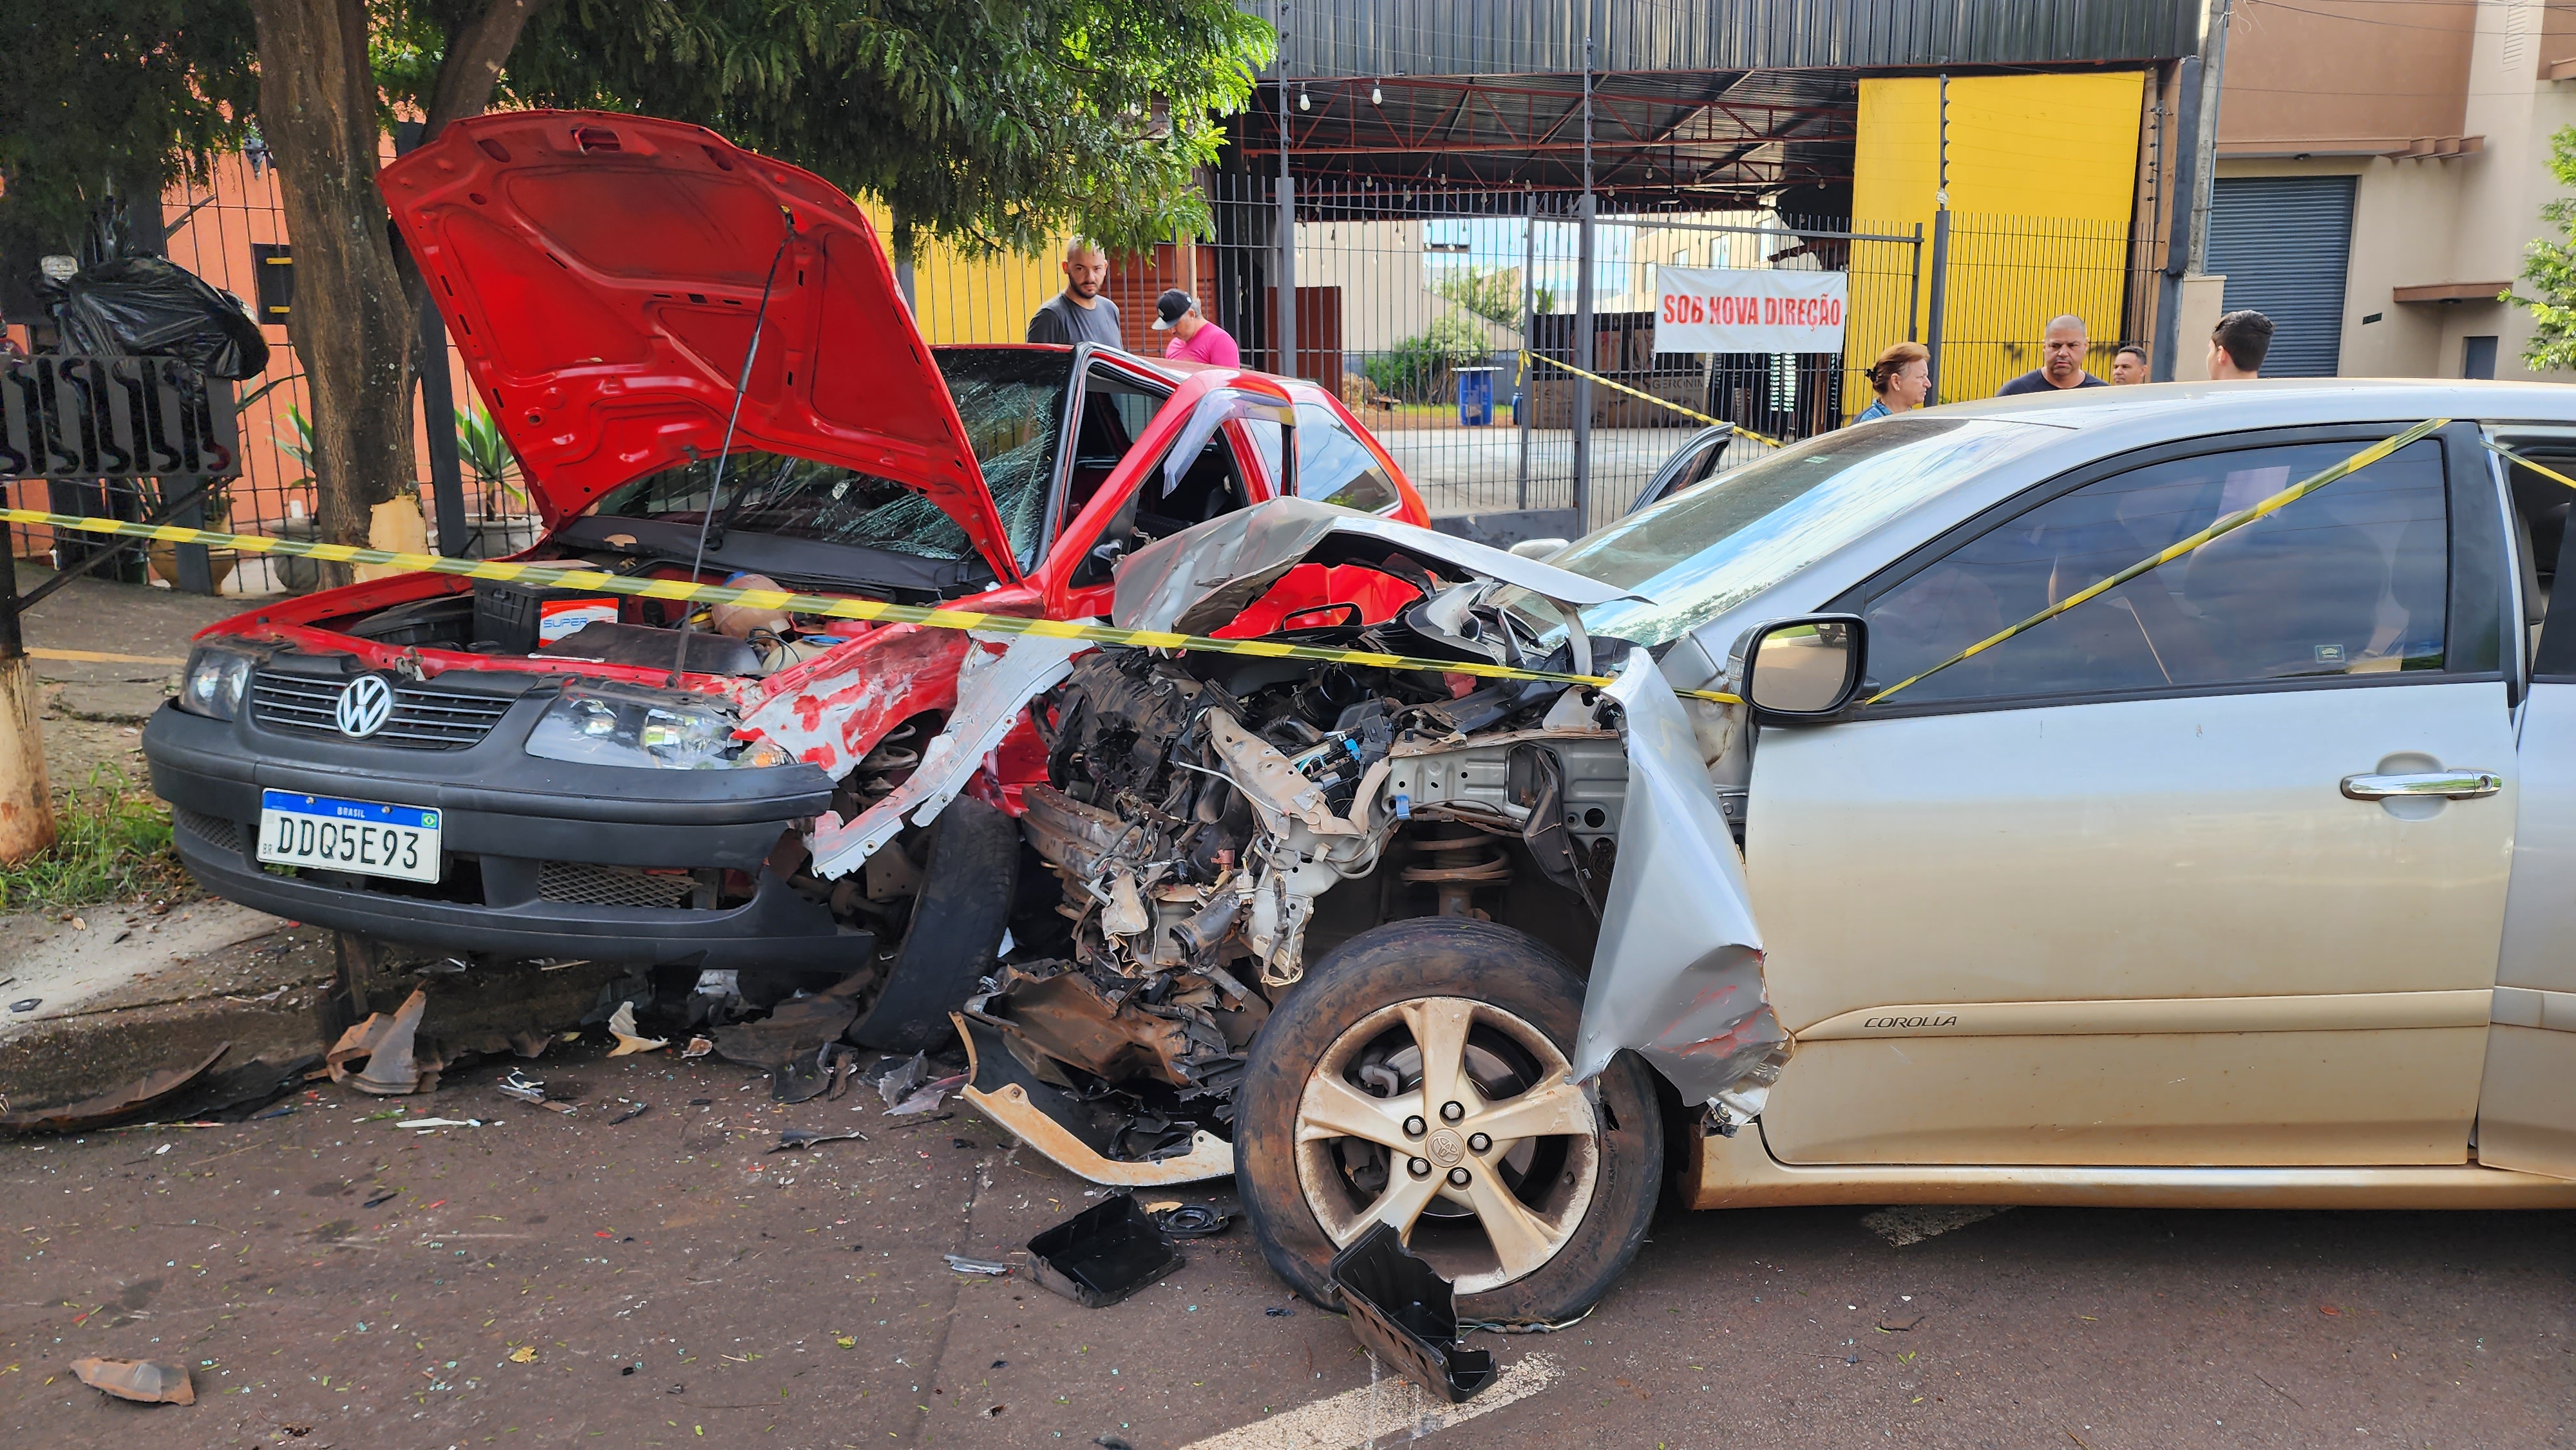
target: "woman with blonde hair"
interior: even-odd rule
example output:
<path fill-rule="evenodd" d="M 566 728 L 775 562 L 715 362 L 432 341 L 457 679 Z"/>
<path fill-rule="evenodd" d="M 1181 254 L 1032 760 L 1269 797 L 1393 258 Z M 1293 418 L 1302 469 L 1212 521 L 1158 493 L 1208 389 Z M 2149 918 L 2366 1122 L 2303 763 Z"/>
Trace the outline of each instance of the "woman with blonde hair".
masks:
<path fill-rule="evenodd" d="M 1906 412 L 1924 406 L 1930 389 L 1928 348 L 1911 341 L 1896 343 L 1886 348 L 1865 374 L 1878 398 L 1852 421 L 1856 423 Z"/>

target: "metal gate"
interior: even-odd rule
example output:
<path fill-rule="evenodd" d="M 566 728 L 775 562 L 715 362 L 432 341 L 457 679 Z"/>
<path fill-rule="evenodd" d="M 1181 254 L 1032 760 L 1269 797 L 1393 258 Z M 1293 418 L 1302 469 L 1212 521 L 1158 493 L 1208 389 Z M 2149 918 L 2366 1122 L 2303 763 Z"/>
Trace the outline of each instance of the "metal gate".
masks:
<path fill-rule="evenodd" d="M 2325 177 L 2222 177 L 2215 180 L 2207 246 L 2207 271 L 2224 276 L 2224 307 L 2260 311 L 2274 323 L 2275 333 L 2262 372 L 2268 376 L 2327 377 L 2337 373 L 2354 209 L 2356 177 Z"/>

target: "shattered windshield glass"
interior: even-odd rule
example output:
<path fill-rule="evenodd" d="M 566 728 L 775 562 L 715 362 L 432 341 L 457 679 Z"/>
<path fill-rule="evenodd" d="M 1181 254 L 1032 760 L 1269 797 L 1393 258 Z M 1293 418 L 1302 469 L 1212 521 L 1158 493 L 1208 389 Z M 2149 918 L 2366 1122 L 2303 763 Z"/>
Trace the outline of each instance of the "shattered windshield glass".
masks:
<path fill-rule="evenodd" d="M 1554 566 L 1632 590 L 1646 598 L 1591 606 L 1582 613 L 1588 631 L 1650 646 L 1662 644 L 1721 614 L 1989 465 L 2063 435 L 2057 429 L 1984 419 L 1917 416 L 1812 437 L 1599 529 L 1548 560 Z M 1560 630 L 1551 607 L 1513 590 L 1497 600 L 1544 635 Z"/>
<path fill-rule="evenodd" d="M 716 523 L 722 528 L 895 552 L 942 563 L 978 558 L 963 528 L 934 502 L 892 480 L 843 466 L 756 450 L 742 450 L 726 461 Z M 1031 566 L 1051 480 L 1070 368 L 1068 356 L 1036 349 L 941 349 L 936 354 L 1016 556 L 1024 569 Z M 646 518 L 691 525 L 701 521 L 715 483 L 716 460 L 702 459 L 625 484 L 602 497 L 590 512 L 592 517 Z"/>
<path fill-rule="evenodd" d="M 740 451 L 727 459 L 718 516 L 723 528 L 890 551 L 937 561 L 971 560 L 976 554 L 963 528 L 933 503 L 894 481 L 841 466 L 760 451 Z M 592 517 L 646 518 L 695 525 L 708 507 L 717 460 L 702 459 L 628 483 L 602 497 L 592 510 Z"/>
<path fill-rule="evenodd" d="M 933 353 L 950 390 L 1012 548 L 1023 569 L 1032 568 L 1060 446 L 1066 394 L 1071 382 L 1072 355 L 1051 350 L 945 347 Z"/>

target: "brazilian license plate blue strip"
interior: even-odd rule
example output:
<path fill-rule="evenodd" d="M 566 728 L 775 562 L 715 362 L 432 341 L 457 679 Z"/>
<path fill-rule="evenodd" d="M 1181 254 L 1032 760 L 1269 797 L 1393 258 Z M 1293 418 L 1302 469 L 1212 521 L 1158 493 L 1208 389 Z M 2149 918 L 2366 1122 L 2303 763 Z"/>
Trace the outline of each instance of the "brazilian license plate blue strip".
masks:
<path fill-rule="evenodd" d="M 270 789 L 264 790 L 256 858 L 261 862 L 433 883 L 441 878 L 441 812 L 435 809 L 369 802 Z"/>

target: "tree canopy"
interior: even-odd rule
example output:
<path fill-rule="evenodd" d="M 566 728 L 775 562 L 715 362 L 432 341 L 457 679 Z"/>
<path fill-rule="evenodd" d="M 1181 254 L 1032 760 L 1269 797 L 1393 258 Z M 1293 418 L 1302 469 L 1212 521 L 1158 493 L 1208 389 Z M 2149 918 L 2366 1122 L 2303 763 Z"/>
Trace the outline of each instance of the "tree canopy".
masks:
<path fill-rule="evenodd" d="M 2527 244 L 2522 279 L 2538 296 L 2525 298 L 2508 291 L 2502 299 L 2521 305 L 2533 315 L 2534 331 L 2522 354 L 2526 364 L 2536 370 L 2563 370 L 2576 367 L 2576 197 L 2561 197 L 2542 206 L 2542 215 L 2558 235 L 2536 239 Z M 2560 185 L 2576 189 L 2576 126 L 2563 127 L 2551 136 L 2552 154 L 2547 166 Z"/>

